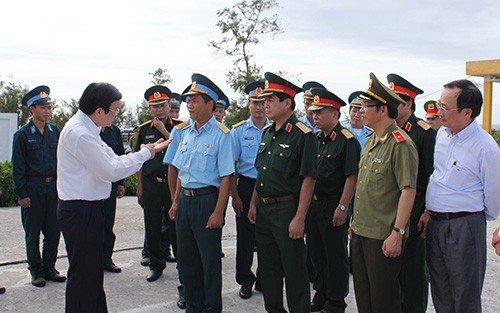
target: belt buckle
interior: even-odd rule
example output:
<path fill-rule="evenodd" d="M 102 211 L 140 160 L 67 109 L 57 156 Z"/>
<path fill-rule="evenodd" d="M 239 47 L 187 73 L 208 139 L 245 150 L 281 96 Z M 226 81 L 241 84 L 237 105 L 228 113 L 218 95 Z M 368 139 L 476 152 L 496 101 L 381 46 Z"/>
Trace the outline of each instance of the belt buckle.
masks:
<path fill-rule="evenodd" d="M 190 197 L 194 196 L 194 190 L 184 189 L 183 191 L 185 196 Z"/>
<path fill-rule="evenodd" d="M 270 198 L 268 197 L 263 197 L 262 200 L 264 204 L 268 204 L 268 202 Z"/>
<path fill-rule="evenodd" d="M 48 183 L 52 181 L 52 177 L 46 177 L 45 180 L 46 183 Z"/>

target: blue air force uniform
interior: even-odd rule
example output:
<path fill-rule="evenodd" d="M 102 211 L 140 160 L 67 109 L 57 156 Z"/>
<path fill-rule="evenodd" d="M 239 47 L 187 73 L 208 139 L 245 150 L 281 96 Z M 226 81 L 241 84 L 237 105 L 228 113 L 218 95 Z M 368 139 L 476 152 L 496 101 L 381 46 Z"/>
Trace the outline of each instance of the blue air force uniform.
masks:
<path fill-rule="evenodd" d="M 187 307 L 185 312 L 222 312 L 222 296 L 221 241 L 222 229 L 207 229 L 207 223 L 215 208 L 218 200 L 220 185 L 223 177 L 228 176 L 234 173 L 234 155 L 232 141 L 229 131 L 223 124 L 217 122 L 214 115 L 198 130 L 195 123 L 184 127 L 180 132 L 178 147 L 172 163 L 179 171 L 179 178 L 182 187 L 178 200 L 176 219 L 178 246 L 178 260 L 179 274 L 184 285 L 184 293 Z M 192 78 L 193 84 L 184 95 L 203 94 L 208 95 L 215 103 L 222 92 L 207 78 L 199 74 L 194 74 Z"/>
<path fill-rule="evenodd" d="M 56 152 L 60 131 L 55 125 L 46 122 L 42 135 L 31 119 L 29 123 L 20 128 L 14 135 L 12 160 L 13 172 L 13 189 L 19 200 L 29 197 L 31 201 L 31 207 L 27 208 L 21 207 L 21 217 L 25 235 L 26 248 L 28 267 L 32 275 L 33 279 L 53 273 L 56 260 L 60 234 L 56 213 L 57 202 L 56 177 Z M 22 102 L 29 107 L 34 104 L 51 102 L 48 96 L 50 90 L 45 86 L 41 86 L 32 90 L 24 97 Z M 39 247 L 40 231 L 44 234 L 42 253 L 40 254 Z"/>

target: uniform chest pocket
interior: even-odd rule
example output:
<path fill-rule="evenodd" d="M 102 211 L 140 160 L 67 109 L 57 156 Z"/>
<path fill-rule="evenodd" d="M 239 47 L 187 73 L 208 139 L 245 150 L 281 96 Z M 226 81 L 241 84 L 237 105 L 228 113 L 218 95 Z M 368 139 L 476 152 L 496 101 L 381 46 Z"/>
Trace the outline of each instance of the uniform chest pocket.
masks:
<path fill-rule="evenodd" d="M 330 172 L 336 170 L 340 165 L 340 156 L 338 152 L 333 152 L 335 153 L 328 153 L 320 154 L 318 158 L 318 171 L 324 170 Z"/>
<path fill-rule="evenodd" d="M 279 147 L 271 154 L 273 155 L 272 160 L 272 165 L 275 170 L 284 172 L 288 172 L 290 171 L 292 166 L 293 152 L 291 148 L 292 147 L 282 148 L 284 147 Z"/>
<path fill-rule="evenodd" d="M 199 145 L 196 151 L 197 156 L 200 161 L 200 170 L 205 173 L 207 174 L 216 170 L 217 166 L 217 147 L 213 145 L 207 144 L 202 144 L 204 145 Z"/>
<path fill-rule="evenodd" d="M 243 142 L 242 146 L 241 147 L 241 154 L 243 159 L 251 159 L 256 157 L 258 148 L 257 144 L 254 142 L 250 141 L 248 142 Z"/>
<path fill-rule="evenodd" d="M 374 188 L 376 190 L 380 190 L 386 182 L 387 175 L 389 168 L 389 161 L 375 158 L 373 158 L 370 165 L 368 178 L 367 185 Z"/>
<path fill-rule="evenodd" d="M 37 141 L 32 141 L 34 142 L 28 142 L 27 145 L 27 153 L 26 157 L 27 161 L 31 166 L 35 166 L 43 163 L 43 157 L 44 155 L 43 148 L 42 144 Z"/>

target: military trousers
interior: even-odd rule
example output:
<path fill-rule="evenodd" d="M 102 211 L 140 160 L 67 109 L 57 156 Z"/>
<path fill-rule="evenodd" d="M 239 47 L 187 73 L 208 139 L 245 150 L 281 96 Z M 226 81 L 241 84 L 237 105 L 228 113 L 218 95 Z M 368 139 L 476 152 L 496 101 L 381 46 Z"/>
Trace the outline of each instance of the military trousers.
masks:
<path fill-rule="evenodd" d="M 293 240 L 289 236 L 289 225 L 296 213 L 298 204 L 297 200 L 270 204 L 265 204 L 260 200 L 257 207 L 256 218 L 256 239 L 259 269 L 259 277 L 264 298 L 265 308 L 270 313 L 286 312 L 283 306 L 283 277 L 285 282 L 288 306 L 290 313 L 299 313 L 310 312 L 310 291 L 309 280 L 306 263 L 306 250 L 303 238 Z"/>
<path fill-rule="evenodd" d="M 358 312 L 361 313 L 401 313 L 401 300 L 400 286 L 398 278 L 401 266 L 401 257 L 393 258 L 388 258 L 383 255 L 382 248 L 383 240 L 374 239 L 361 236 L 353 233 L 352 238 L 352 268 L 355 294 Z"/>
<path fill-rule="evenodd" d="M 142 175 L 143 203 L 143 208 L 145 228 L 145 234 L 150 260 L 150 270 L 163 270 L 166 266 L 165 256 L 162 251 L 161 246 L 161 236 L 163 216 L 165 211 L 170 209 L 171 205 L 170 195 L 167 183 L 158 182 L 149 177 Z"/>
<path fill-rule="evenodd" d="M 183 286 L 187 313 L 222 313 L 222 267 L 221 256 L 222 250 L 221 245 L 222 229 L 210 229 L 206 227 L 210 216 L 214 211 L 218 197 L 218 192 L 213 192 L 209 194 L 187 197 L 181 192 L 179 198 L 176 216 L 177 238 L 179 238 L 177 259 L 179 272 Z"/>
<path fill-rule="evenodd" d="M 237 189 L 238 194 L 242 201 L 243 205 L 243 211 L 240 216 L 236 216 L 237 243 L 236 258 L 236 280 L 239 285 L 247 287 L 253 285 L 256 279 L 255 275 L 251 269 L 253 263 L 255 243 L 255 225 L 251 223 L 248 218 L 248 213 L 255 182 L 245 179 L 239 179 Z"/>
<path fill-rule="evenodd" d="M 116 239 L 116 235 L 114 234 L 113 229 L 115 221 L 117 200 L 117 185 L 113 182 L 110 197 L 104 201 L 104 246 L 103 253 L 104 263 L 111 263 L 113 251 Z"/>
<path fill-rule="evenodd" d="M 422 238 L 417 226 L 421 215 L 425 209 L 425 196 L 416 196 L 415 201 L 410 220 L 410 231 L 402 253 L 402 258 L 401 271 L 399 277 L 401 288 L 401 294 L 402 308 L 404 313 L 422 313 L 426 312 L 428 304 L 429 277 L 426 259 L 426 254 L 425 239 Z"/>
<path fill-rule="evenodd" d="M 339 198 L 324 200 L 312 201 L 308 213 L 306 225 L 307 239 L 307 243 L 316 272 L 313 287 L 316 292 L 313 301 L 317 304 L 324 304 L 324 309 L 330 312 L 344 312 L 347 305 L 344 299 L 347 295 L 349 291 L 349 268 L 347 246 L 347 239 L 348 221 L 340 226 L 334 227 L 332 222 L 334 213 L 339 202 Z"/>
<path fill-rule="evenodd" d="M 42 275 L 46 272 L 54 269 L 56 261 L 60 236 L 60 230 L 57 218 L 57 201 L 56 180 L 49 182 L 27 182 L 27 189 L 31 202 L 31 207 L 27 208 L 21 208 L 21 219 L 25 234 L 26 251 L 28 264 L 28 268 L 33 276 Z M 40 232 L 44 236 L 43 240 L 42 253 L 40 253 Z"/>
<path fill-rule="evenodd" d="M 162 253 L 166 256 L 171 253 L 170 248 L 170 244 L 172 247 L 172 249 L 175 256 L 177 255 L 177 246 L 175 225 L 175 221 L 171 220 L 168 215 L 169 208 L 164 208 L 161 229 L 161 249 Z M 142 258 L 150 258 L 149 250 L 146 238 L 146 234 L 144 234 L 143 250 L 142 248 L 141 253 Z"/>

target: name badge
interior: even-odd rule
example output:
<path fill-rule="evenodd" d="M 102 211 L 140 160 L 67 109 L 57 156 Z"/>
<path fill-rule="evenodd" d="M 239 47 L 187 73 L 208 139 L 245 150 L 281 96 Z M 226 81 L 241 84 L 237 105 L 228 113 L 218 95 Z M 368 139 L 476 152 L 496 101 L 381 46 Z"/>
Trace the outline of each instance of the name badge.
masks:
<path fill-rule="evenodd" d="M 147 135 L 146 134 L 145 139 L 154 139 L 155 137 L 154 133 L 153 135 Z"/>
<path fill-rule="evenodd" d="M 382 158 L 377 158 L 373 157 L 372 159 L 372 163 L 384 164 L 382 163 L 384 163 L 384 159 Z"/>
<path fill-rule="evenodd" d="M 244 140 L 253 140 L 256 138 L 252 137 L 244 137 Z"/>

